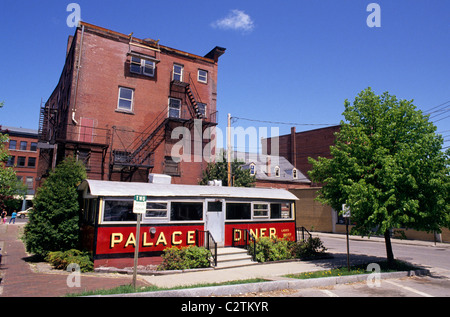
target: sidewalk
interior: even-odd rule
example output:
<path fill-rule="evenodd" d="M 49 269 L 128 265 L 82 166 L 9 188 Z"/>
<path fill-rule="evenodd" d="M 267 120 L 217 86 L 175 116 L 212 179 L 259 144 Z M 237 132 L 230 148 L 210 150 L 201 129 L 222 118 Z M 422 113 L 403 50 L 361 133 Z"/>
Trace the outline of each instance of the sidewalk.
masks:
<path fill-rule="evenodd" d="M 86 290 L 106 289 L 128 284 L 132 284 L 132 276 L 121 275 L 117 274 L 105 274 L 81 273 L 81 287 L 74 287 L 72 288 L 67 285 L 67 279 L 69 273 L 61 271 L 57 271 L 50 273 L 44 273 L 36 272 L 32 263 L 26 262 L 29 256 L 26 252 L 23 242 L 18 239 L 19 230 L 23 225 L 14 225 L 2 224 L 0 227 L 0 244 L 2 255 L 2 262 L 0 266 L 0 272 L 2 279 L 0 286 L 0 297 L 58 297 L 63 296 L 69 293 L 74 293 Z M 146 281 L 140 279 L 137 286 L 147 285 Z"/>

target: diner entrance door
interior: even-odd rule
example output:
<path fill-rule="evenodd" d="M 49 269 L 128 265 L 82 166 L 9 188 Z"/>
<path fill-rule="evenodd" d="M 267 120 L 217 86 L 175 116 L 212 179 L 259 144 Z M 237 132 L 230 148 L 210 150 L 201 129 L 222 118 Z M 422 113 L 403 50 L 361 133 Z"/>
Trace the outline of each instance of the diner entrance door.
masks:
<path fill-rule="evenodd" d="M 206 200 L 206 230 L 210 232 L 218 246 L 224 246 L 224 226 L 225 228 L 224 219 L 224 208 L 225 204 L 224 200 L 218 199 L 214 200 Z"/>

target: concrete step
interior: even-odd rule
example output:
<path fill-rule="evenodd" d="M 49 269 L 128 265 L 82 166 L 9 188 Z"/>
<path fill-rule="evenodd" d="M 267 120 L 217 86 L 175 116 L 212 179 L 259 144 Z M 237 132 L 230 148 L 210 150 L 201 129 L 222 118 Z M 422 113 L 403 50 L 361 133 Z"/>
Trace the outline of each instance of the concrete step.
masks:
<path fill-rule="evenodd" d="M 225 247 L 217 249 L 217 264 L 216 268 L 225 268 L 252 265 L 258 263 L 253 261 L 251 255 L 247 254 L 247 250 L 242 248 Z"/>

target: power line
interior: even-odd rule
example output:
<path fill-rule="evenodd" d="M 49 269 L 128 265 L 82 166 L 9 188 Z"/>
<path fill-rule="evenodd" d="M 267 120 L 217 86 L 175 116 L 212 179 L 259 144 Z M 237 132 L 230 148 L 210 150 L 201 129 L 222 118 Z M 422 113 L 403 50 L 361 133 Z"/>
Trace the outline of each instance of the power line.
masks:
<path fill-rule="evenodd" d="M 450 103 L 450 99 L 449 101 L 447 101 L 439 105 L 433 107 L 425 111 L 425 113 L 430 114 L 434 112 L 429 112 L 432 110 L 447 104 L 448 103 Z"/>
<path fill-rule="evenodd" d="M 264 123 L 278 124 L 294 126 L 335 126 L 340 125 L 335 123 L 334 124 L 324 123 L 303 123 L 283 122 L 274 121 L 262 120 L 253 119 L 245 118 L 232 116 L 233 119 L 242 120 L 255 122 Z"/>

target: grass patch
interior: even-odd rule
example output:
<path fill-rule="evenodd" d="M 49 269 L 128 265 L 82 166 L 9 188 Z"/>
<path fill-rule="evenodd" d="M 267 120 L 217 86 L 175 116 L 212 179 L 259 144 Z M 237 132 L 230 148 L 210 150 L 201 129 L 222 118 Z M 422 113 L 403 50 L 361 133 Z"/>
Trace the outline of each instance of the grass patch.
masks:
<path fill-rule="evenodd" d="M 283 276 L 290 278 L 302 279 L 317 278 L 337 276 L 343 276 L 363 274 L 369 274 L 373 271 L 367 271 L 368 264 L 361 264 L 361 265 L 350 266 L 350 272 L 347 267 L 348 266 L 328 270 L 308 272 L 305 272 L 297 274 L 289 274 Z M 388 266 L 387 261 L 376 262 L 380 267 L 380 273 L 414 270 L 418 268 L 408 263 L 401 261 L 396 260 L 393 266 Z"/>
<path fill-rule="evenodd" d="M 128 293 L 149 292 L 171 290 L 183 289 L 196 288 L 218 286 L 231 285 L 264 282 L 268 281 L 263 279 L 257 278 L 252 278 L 254 279 L 237 280 L 219 283 L 211 283 L 199 284 L 184 286 L 180 286 L 169 288 L 163 288 L 155 286 L 154 285 L 141 287 L 135 290 L 131 284 L 119 286 L 115 288 L 109 289 L 105 289 L 90 291 L 85 291 L 78 293 L 71 293 L 66 295 L 66 297 L 90 296 L 95 295 L 105 295 L 124 294 Z"/>

